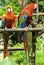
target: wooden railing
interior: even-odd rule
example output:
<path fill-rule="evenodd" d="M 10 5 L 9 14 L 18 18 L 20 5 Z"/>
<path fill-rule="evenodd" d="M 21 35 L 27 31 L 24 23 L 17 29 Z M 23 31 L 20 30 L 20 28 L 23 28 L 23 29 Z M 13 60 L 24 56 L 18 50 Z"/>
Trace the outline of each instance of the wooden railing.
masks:
<path fill-rule="evenodd" d="M 38 13 L 40 12 L 36 13 L 33 13 L 33 16 L 39 15 L 40 16 L 44 16 L 44 13 Z M 0 20 L 2 17 L 3 16 L 0 16 Z M 17 15 L 16 15 L 17 17 L 19 16 Z"/>
<path fill-rule="evenodd" d="M 34 32 L 39 31 L 44 31 L 44 27 L 38 28 L 31 28 L 25 27 L 27 28 L 18 28 L 10 29 L 12 28 L 8 29 L 4 28 L 6 29 L 0 29 L 0 32 L 8 32 L 13 31 L 11 32 L 20 31 L 25 31 L 23 32 L 28 31 L 32 31 L 30 32 L 36 31 Z"/>
<path fill-rule="evenodd" d="M 35 39 L 35 32 L 39 32 L 40 31 L 40 32 L 43 31 L 44 32 L 44 26 L 40 28 L 29 28 L 27 27 L 28 28 L 0 29 L 0 33 L 3 33 L 6 34 L 6 32 L 10 32 L 11 31 L 11 32 L 16 32 L 17 31 L 17 32 L 25 32 L 25 33 L 29 31 L 32 32 L 32 43 L 31 44 L 32 44 L 32 52 L 31 53 L 32 53 L 32 55 L 31 55 L 32 58 L 29 58 L 32 61 L 33 60 L 33 62 L 32 63 L 30 62 L 32 65 L 35 64 L 35 44 L 34 44 L 36 39 Z M 15 50 L 17 51 L 17 50 L 26 50 L 24 48 L 17 48 L 16 50 L 15 48 L 8 48 L 8 42 L 7 39 L 4 38 L 4 49 L 0 49 L 0 51 L 4 51 L 4 58 L 8 55 L 8 51 L 15 51 Z M 24 35 L 25 37 L 24 37 L 24 44 L 27 44 L 27 39 L 26 39 L 26 36 Z M 33 57 L 33 53 L 34 53 L 34 57 Z M 4 35 L 6 37 L 6 35 Z M 28 52 L 29 52 L 29 49 Z M 30 44 L 29 44 L 30 45 Z M 28 46 L 29 47 L 29 46 Z M 30 49 L 30 48 L 29 48 Z"/>

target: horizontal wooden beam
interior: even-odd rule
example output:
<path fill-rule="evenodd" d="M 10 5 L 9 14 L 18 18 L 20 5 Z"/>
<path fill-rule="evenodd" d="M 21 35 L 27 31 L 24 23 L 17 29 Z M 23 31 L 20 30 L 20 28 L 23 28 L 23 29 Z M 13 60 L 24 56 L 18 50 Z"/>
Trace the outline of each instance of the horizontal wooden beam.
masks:
<path fill-rule="evenodd" d="M 3 29 L 0 29 L 0 32 L 8 32 L 12 31 L 10 32 L 14 31 L 12 32 L 19 31 L 28 31 L 28 29 L 24 28 L 18 28 L 10 29 L 12 28 L 6 29 L 7 28 Z"/>
<path fill-rule="evenodd" d="M 34 31 L 35 32 L 40 31 L 44 31 L 44 28 L 42 27 L 40 28 L 29 28 L 28 30 L 32 32 Z"/>
<path fill-rule="evenodd" d="M 38 13 L 40 12 L 36 13 L 33 13 L 34 16 L 37 15 L 43 16 L 42 15 L 44 16 L 44 13 Z"/>
<path fill-rule="evenodd" d="M 8 51 L 24 51 L 24 48 L 14 48 L 10 47 L 9 49 L 8 47 Z M 3 47 L 2 49 L 1 47 L 0 51 L 4 51 Z"/>
<path fill-rule="evenodd" d="M 22 31 L 26 32 L 27 31 L 32 31 L 30 32 L 36 31 L 34 32 L 39 31 L 44 31 L 44 28 L 43 27 L 39 28 L 31 28 L 27 27 L 25 28 L 18 28 L 10 29 L 12 28 L 8 29 L 0 29 L 0 32 L 8 32 L 12 31 L 10 32 L 20 31 L 18 32 Z"/>

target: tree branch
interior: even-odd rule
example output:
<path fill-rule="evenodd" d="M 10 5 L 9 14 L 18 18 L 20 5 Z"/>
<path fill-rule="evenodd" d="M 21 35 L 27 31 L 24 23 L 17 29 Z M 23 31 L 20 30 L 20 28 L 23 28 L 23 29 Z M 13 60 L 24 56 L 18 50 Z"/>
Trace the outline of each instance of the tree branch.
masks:
<path fill-rule="evenodd" d="M 22 2 L 22 0 L 18 0 L 19 5 L 21 6 Z"/>

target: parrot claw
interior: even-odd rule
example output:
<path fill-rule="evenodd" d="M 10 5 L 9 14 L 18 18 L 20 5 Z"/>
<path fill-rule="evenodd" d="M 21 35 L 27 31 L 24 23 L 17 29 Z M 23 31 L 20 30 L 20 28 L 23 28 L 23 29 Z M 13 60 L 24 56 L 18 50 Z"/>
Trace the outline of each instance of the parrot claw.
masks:
<path fill-rule="evenodd" d="M 7 27 L 4 28 L 7 29 Z"/>
<path fill-rule="evenodd" d="M 29 29 L 29 27 L 24 27 L 27 29 Z"/>

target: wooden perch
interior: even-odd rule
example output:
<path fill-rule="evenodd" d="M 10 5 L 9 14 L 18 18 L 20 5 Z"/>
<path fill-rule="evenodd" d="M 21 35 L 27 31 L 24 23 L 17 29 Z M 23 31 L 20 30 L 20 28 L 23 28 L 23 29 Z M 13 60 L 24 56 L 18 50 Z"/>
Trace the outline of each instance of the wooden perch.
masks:
<path fill-rule="evenodd" d="M 8 51 L 20 51 L 21 49 L 21 51 L 25 49 L 23 48 L 18 48 L 8 47 Z M 2 49 L 1 47 L 0 51 L 4 51 L 3 47 Z"/>
<path fill-rule="evenodd" d="M 30 32 L 36 31 L 34 32 L 39 31 L 44 31 L 44 28 L 40 27 L 42 28 L 30 28 L 26 27 L 28 28 L 20 28 L 8 29 L 0 29 L 0 32 L 8 32 L 12 31 L 10 32 L 21 31 L 25 31 L 23 32 L 28 31 L 32 31 Z"/>

